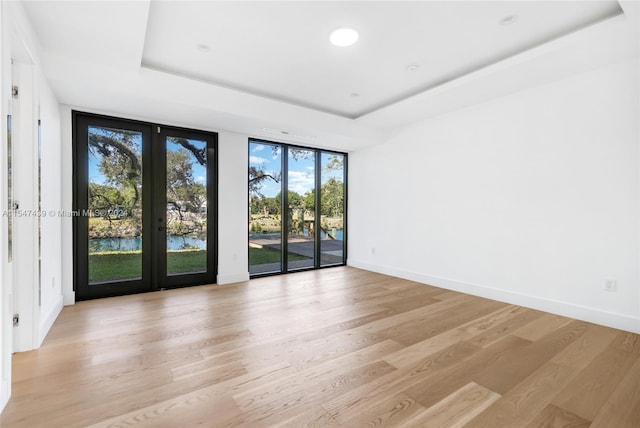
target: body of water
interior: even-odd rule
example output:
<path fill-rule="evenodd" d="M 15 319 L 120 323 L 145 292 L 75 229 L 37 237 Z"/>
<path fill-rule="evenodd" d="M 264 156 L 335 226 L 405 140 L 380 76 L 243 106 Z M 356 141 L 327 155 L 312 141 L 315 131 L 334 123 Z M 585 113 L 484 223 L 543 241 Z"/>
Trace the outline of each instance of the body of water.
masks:
<path fill-rule="evenodd" d="M 258 239 L 262 238 L 273 239 L 277 239 L 280 237 L 280 233 L 250 233 L 250 239 Z M 337 240 L 342 241 L 343 239 L 343 229 L 336 229 L 335 232 L 331 229 L 328 230 L 331 236 Z M 321 233 L 320 238 L 323 239 L 327 238 L 325 233 L 322 230 Z M 305 229 L 304 236 L 308 236 L 308 233 Z"/>
<path fill-rule="evenodd" d="M 89 240 L 89 253 L 107 251 L 137 251 L 141 249 L 142 243 L 142 237 L 136 237 L 124 238 L 94 238 Z M 167 250 L 194 249 L 206 249 L 206 240 L 188 236 L 181 236 L 169 235 L 167 238 Z"/>

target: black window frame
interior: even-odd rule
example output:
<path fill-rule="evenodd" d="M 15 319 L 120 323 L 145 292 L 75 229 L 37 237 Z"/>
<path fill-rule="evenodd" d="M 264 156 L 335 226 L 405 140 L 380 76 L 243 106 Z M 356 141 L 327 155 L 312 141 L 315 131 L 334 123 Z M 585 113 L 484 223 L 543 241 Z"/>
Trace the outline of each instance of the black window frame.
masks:
<path fill-rule="evenodd" d="M 280 244 L 280 271 L 250 273 L 250 257 L 247 255 L 247 265 L 249 269 L 250 278 L 255 278 L 328 268 L 343 266 L 347 265 L 348 231 L 348 153 L 335 150 L 304 146 L 259 138 L 250 137 L 247 144 L 248 156 L 248 169 L 251 165 L 250 155 L 251 143 L 264 144 L 282 148 L 281 155 L 281 193 L 280 209 L 281 215 Z M 287 201 L 288 189 L 288 157 L 290 148 L 314 152 L 314 174 L 315 206 L 314 219 L 321 219 L 322 154 L 333 154 L 343 156 L 344 161 L 343 168 L 344 183 L 343 220 L 342 259 L 341 263 L 322 264 L 321 255 L 321 241 L 320 237 L 321 221 L 314 221 L 314 266 L 294 269 L 289 269 L 288 262 L 288 233 L 287 229 L 288 219 Z M 251 203 L 249 189 L 247 189 L 249 196 L 249 223 L 251 218 Z M 251 240 L 248 229 L 247 236 L 247 243 L 248 247 Z"/>

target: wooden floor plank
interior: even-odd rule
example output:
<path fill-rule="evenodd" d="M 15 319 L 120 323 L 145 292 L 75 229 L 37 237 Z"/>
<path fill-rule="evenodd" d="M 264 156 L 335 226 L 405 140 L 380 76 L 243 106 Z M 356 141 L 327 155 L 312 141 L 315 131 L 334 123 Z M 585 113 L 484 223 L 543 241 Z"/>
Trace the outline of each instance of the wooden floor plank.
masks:
<path fill-rule="evenodd" d="M 565 386 L 575 377 L 577 370 L 550 362 L 545 364 L 521 382 L 511 389 L 493 404 L 469 422 L 466 426 L 470 428 L 512 428 L 518 426 L 524 426 L 529 423 L 550 404 L 555 392 Z"/>
<path fill-rule="evenodd" d="M 197 287 L 83 302 L 64 308 L 40 349 L 13 355 L 13 395 L 0 418 L 0 426 L 9 428 L 114 426 L 161 427 L 192 426 L 231 427 L 443 426 L 582 427 L 593 419 L 593 427 L 635 428 L 640 406 L 640 336 L 626 332 L 348 267 L 341 267 L 258 279 L 234 285 Z"/>
<path fill-rule="evenodd" d="M 536 416 L 525 428 L 590 428 L 591 422 L 581 418 L 565 410 L 550 404 L 545 407 L 545 409 Z"/>
<path fill-rule="evenodd" d="M 470 358 L 462 360 L 451 366 L 438 371 L 424 381 L 415 384 L 403 392 L 415 399 L 424 406 L 428 408 L 470 382 L 480 373 L 504 357 L 524 349 L 529 346 L 531 342 L 515 336 L 509 336 L 487 348 L 483 348 Z"/>
<path fill-rule="evenodd" d="M 326 410 L 319 405 L 315 405 L 297 415 L 287 420 L 281 422 L 274 426 L 281 428 L 297 428 L 301 427 L 314 428 L 332 427 L 337 426 L 337 422 L 330 416 Z"/>
<path fill-rule="evenodd" d="M 478 318 L 475 318 L 453 329 L 450 329 L 413 344 L 386 357 L 385 360 L 396 367 L 406 367 L 413 364 L 434 352 L 441 350 L 455 342 L 464 340 L 471 344 L 471 337 L 478 346 L 485 346 L 490 343 L 489 340 L 480 339 L 491 337 L 490 341 L 492 342 L 500 339 L 500 338 L 509 331 L 501 326 L 499 334 L 495 328 L 498 325 L 502 325 L 505 321 L 524 311 L 530 311 L 523 308 L 514 306 L 505 306 Z"/>
<path fill-rule="evenodd" d="M 481 373 L 474 377 L 474 381 L 497 393 L 504 394 L 517 384 L 544 364 L 582 335 L 587 328 L 587 323 L 579 321 L 573 321 L 526 347 L 502 357 Z"/>
<path fill-rule="evenodd" d="M 368 406 L 364 406 L 357 414 L 352 416 L 342 424 L 343 426 L 364 427 L 397 427 L 402 425 L 417 415 L 426 410 L 414 400 L 402 394 L 398 394 L 376 402 Z"/>
<path fill-rule="evenodd" d="M 446 310 L 448 316 L 444 317 L 435 312 L 429 314 L 419 318 L 392 325 L 378 332 L 378 335 L 387 338 L 391 338 L 407 346 L 417 343 L 447 331 L 461 326 L 468 322 L 482 317 L 506 306 L 502 303 L 483 299 L 479 301 L 464 302 L 450 307 Z"/>
<path fill-rule="evenodd" d="M 381 360 L 380 356 L 393 351 L 401 346 L 395 342 L 389 340 L 327 362 L 296 372 L 295 376 L 287 378 L 277 379 L 270 383 L 263 382 L 250 389 L 246 389 L 239 393 L 234 395 L 234 399 L 242 409 L 246 410 L 276 401 L 282 401 L 282 397 L 287 397 L 292 393 L 298 391 L 305 391 L 316 388 L 312 393 L 323 390 L 323 386 L 327 381 L 332 380 L 336 373 L 335 368 L 337 364 L 355 370 L 372 365 L 377 366 L 376 377 L 397 370 Z M 333 387 L 331 395 L 335 395 L 339 390 Z M 344 378 L 339 380 L 341 386 L 347 383 Z M 352 372 L 347 372 L 350 376 Z"/>
<path fill-rule="evenodd" d="M 571 319 L 563 316 L 552 314 L 544 314 L 540 318 L 517 329 L 513 334 L 528 340 L 535 341 L 550 333 L 558 328 L 563 326 L 571 321 Z"/>
<path fill-rule="evenodd" d="M 591 426 L 593 428 L 632 428 L 640 426 L 640 358 L 637 358 L 635 363 L 610 397 L 595 417 Z"/>
<path fill-rule="evenodd" d="M 630 334 L 622 331 L 608 348 L 595 357 L 591 363 L 580 372 L 579 376 L 562 390 L 553 401 L 555 405 L 571 412 L 587 420 L 593 420 L 596 416 L 611 394 L 619 385 L 637 360 L 640 353 L 640 341 L 636 341 L 631 348 L 627 346 Z"/>
<path fill-rule="evenodd" d="M 272 394 L 266 394 L 254 402 L 248 401 L 241 401 L 241 398 L 235 398 L 242 412 L 238 419 L 247 423 L 263 424 L 270 426 L 278 424 L 280 420 L 303 413 L 308 409 L 314 409 L 316 404 L 333 396 L 342 394 L 353 388 L 356 388 L 395 370 L 394 368 L 381 361 L 377 361 L 353 369 L 348 372 L 342 372 L 312 381 L 300 388 L 287 392 L 276 391 Z M 230 426 L 235 426 L 237 421 L 232 418 Z"/>
<path fill-rule="evenodd" d="M 414 365 L 381 377 L 367 384 L 326 401 L 322 405 L 338 422 L 345 422 L 356 416 L 363 406 L 369 406 L 374 402 L 382 402 L 390 396 L 400 393 L 415 384 L 427 378 L 439 370 L 452 365 L 477 351 L 477 348 L 461 342 L 432 355 Z"/>
<path fill-rule="evenodd" d="M 528 326 L 538 320 L 543 314 L 542 312 L 530 309 L 519 307 L 515 307 L 510 313 L 511 316 L 503 320 L 490 328 L 476 334 L 473 338 L 468 340 L 471 343 L 478 346 L 485 347 L 489 346 L 493 343 L 523 326 Z"/>
<path fill-rule="evenodd" d="M 409 428 L 414 427 L 437 428 L 457 428 L 462 427 L 496 401 L 500 398 L 500 395 L 493 392 L 471 381 L 470 383 L 457 390 L 439 402 L 409 420 L 404 422 L 401 426 Z"/>

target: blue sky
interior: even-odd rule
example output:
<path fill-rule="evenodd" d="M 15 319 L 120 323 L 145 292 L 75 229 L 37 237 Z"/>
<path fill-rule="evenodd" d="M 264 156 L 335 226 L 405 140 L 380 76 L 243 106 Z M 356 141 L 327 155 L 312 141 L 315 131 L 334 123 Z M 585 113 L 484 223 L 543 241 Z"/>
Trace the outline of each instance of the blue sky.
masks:
<path fill-rule="evenodd" d="M 314 160 L 312 155 L 307 159 L 300 158 L 296 160 L 289 156 L 289 167 L 288 182 L 290 190 L 302 195 L 313 189 L 314 185 Z M 272 175 L 276 175 L 280 172 L 281 166 L 281 153 L 279 147 L 261 143 L 250 143 L 250 165 L 263 169 L 268 173 Z M 281 184 L 268 179 L 262 182 L 263 186 L 260 191 L 267 197 L 274 197 L 281 189 Z M 323 171 L 322 176 L 322 183 L 326 182 L 329 178 L 334 177 L 343 182 L 342 171 Z M 322 154 L 322 167 L 326 165 L 331 155 L 329 154 Z M 278 147 L 274 154 L 274 147 Z"/>
<path fill-rule="evenodd" d="M 102 156 L 91 152 L 89 152 L 89 181 L 92 183 L 105 184 L 105 178 L 101 173 L 99 167 Z M 206 167 L 201 165 L 194 159 L 192 168 L 194 180 L 199 183 L 206 184 Z M 131 139 L 138 152 L 141 150 L 141 145 L 142 137 L 141 134 Z M 107 134 L 110 130 L 103 130 L 102 128 L 92 127 L 89 130 L 90 133 L 102 133 L 103 135 Z M 168 141 L 167 150 L 173 151 L 177 151 L 182 147 L 179 145 Z M 196 147 L 201 148 L 206 142 L 195 140 L 187 140 Z"/>

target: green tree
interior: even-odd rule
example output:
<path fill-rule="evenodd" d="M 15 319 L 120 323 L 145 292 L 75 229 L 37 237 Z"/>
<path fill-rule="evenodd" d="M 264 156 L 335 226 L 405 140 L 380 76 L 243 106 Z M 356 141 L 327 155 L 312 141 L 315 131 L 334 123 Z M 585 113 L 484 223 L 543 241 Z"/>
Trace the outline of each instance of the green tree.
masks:
<path fill-rule="evenodd" d="M 265 198 L 265 205 L 267 210 L 269 214 L 278 215 L 282 214 L 281 213 L 281 197 L 280 193 L 274 197 L 269 198 Z"/>
<path fill-rule="evenodd" d="M 167 202 L 171 204 L 180 212 L 184 210 L 188 211 L 197 212 L 203 206 L 206 201 L 206 187 L 201 183 L 197 183 L 193 176 L 193 167 L 192 156 L 188 150 L 182 148 L 176 151 L 167 151 L 166 157 L 167 161 Z"/>
<path fill-rule="evenodd" d="M 92 128 L 89 134 L 89 153 L 100 158 L 99 169 L 104 178 L 104 185 L 90 182 L 89 195 L 89 209 L 94 210 L 99 210 L 104 212 L 118 208 L 130 216 L 139 208 L 141 185 L 141 160 L 139 154 L 141 150 L 139 133 L 123 130 L 113 130 L 102 128 Z M 110 216 L 105 216 L 110 220 Z"/>
<path fill-rule="evenodd" d="M 313 212 L 315 208 L 315 189 L 312 190 L 307 192 L 306 192 L 303 199 L 303 206 L 305 210 L 309 212 Z"/>
<path fill-rule="evenodd" d="M 288 204 L 289 208 L 298 209 L 303 208 L 304 205 L 302 196 L 299 194 L 293 191 L 289 191 L 287 192 L 288 196 Z"/>
<path fill-rule="evenodd" d="M 326 183 L 322 185 L 321 192 L 321 211 L 322 215 L 337 217 L 342 215 L 344 212 L 344 184 L 335 178 L 329 178 Z"/>
<path fill-rule="evenodd" d="M 132 197 L 124 192 L 113 186 L 105 185 L 94 183 L 89 183 L 89 209 L 95 214 L 106 219 L 111 223 L 112 220 L 130 214 L 124 207 L 131 201 Z"/>
<path fill-rule="evenodd" d="M 324 168 L 325 171 L 342 171 L 344 168 L 344 156 L 342 155 L 337 154 L 333 154 L 331 155 L 330 155 L 327 163 L 325 167 Z"/>
<path fill-rule="evenodd" d="M 265 200 L 266 198 L 262 195 L 251 195 L 250 198 L 250 212 L 253 216 L 254 215 L 264 214 Z"/>

